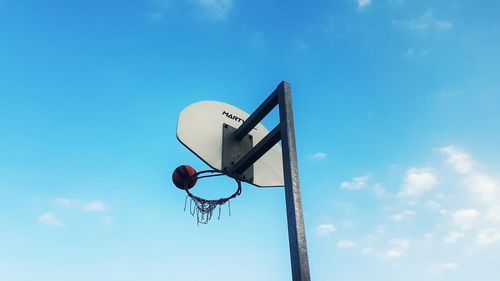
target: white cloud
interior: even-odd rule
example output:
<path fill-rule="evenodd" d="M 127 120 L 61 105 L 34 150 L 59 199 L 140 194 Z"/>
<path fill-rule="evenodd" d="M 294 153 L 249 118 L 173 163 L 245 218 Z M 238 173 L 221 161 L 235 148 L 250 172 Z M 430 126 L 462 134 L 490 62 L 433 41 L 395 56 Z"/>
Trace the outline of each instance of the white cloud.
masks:
<path fill-rule="evenodd" d="M 430 52 L 430 50 L 426 49 L 419 48 L 413 47 L 414 48 L 410 48 L 405 52 L 406 57 L 423 57 L 427 56 Z"/>
<path fill-rule="evenodd" d="M 343 249 L 356 247 L 357 245 L 356 243 L 350 240 L 344 239 L 346 240 L 340 240 L 337 244 L 337 248 L 339 248 Z"/>
<path fill-rule="evenodd" d="M 442 193 L 438 193 L 433 196 L 438 199 L 443 199 L 447 197 Z"/>
<path fill-rule="evenodd" d="M 336 228 L 335 225 L 331 224 L 320 224 L 316 229 L 316 235 L 319 236 L 329 236 L 336 232 Z"/>
<path fill-rule="evenodd" d="M 368 234 L 364 236 L 363 239 L 364 241 L 373 242 L 377 240 L 379 238 L 376 235 Z"/>
<path fill-rule="evenodd" d="M 455 225 L 456 225 L 462 229 L 469 229 L 477 218 L 480 216 L 480 212 L 475 209 L 460 209 L 454 213 L 453 217 Z"/>
<path fill-rule="evenodd" d="M 387 192 L 381 183 L 377 183 L 372 186 L 372 191 L 376 198 L 383 198 L 387 196 Z"/>
<path fill-rule="evenodd" d="M 438 211 L 442 210 L 441 205 L 437 202 L 433 200 L 430 200 L 426 201 L 424 205 L 426 205 L 424 206 L 430 210 L 437 211 Z"/>
<path fill-rule="evenodd" d="M 500 204 L 500 186 L 498 180 L 477 170 L 471 156 L 466 152 L 454 146 L 447 146 L 438 149 L 441 153 L 447 156 L 445 162 L 453 168 L 458 174 L 463 176 L 460 180 L 470 193 L 471 197 L 481 203 L 481 208 L 485 211 L 484 222 L 486 225 L 500 222 L 500 208 L 498 207 Z M 466 222 L 462 224 L 462 228 L 469 228 L 473 220 L 477 219 L 479 212 L 475 210 L 473 211 L 469 210 L 468 215 L 472 217 L 468 217 L 470 221 L 467 221 L 467 218 L 463 218 Z M 467 215 L 465 212 L 462 215 Z M 456 216 L 460 215 L 458 212 Z"/>
<path fill-rule="evenodd" d="M 390 248 L 387 253 L 388 258 L 398 258 L 402 256 L 410 247 L 411 241 L 408 239 L 396 238 L 394 238 L 389 241 L 390 247 Z"/>
<path fill-rule="evenodd" d="M 97 201 L 92 201 L 87 203 L 83 206 L 83 210 L 89 212 L 102 212 L 106 210 L 107 208 L 107 206 L 101 201 L 95 200 Z"/>
<path fill-rule="evenodd" d="M 435 21 L 434 26 L 436 29 L 437 30 L 442 31 L 447 30 L 453 28 L 453 24 L 449 21 Z"/>
<path fill-rule="evenodd" d="M 404 211 L 398 214 L 397 214 L 390 216 L 390 219 L 396 222 L 401 222 L 411 218 L 415 216 L 416 214 L 417 213 L 411 210 L 404 210 Z"/>
<path fill-rule="evenodd" d="M 470 191 L 480 200 L 484 202 L 488 202 L 490 203 L 495 201 L 499 198 L 497 198 L 499 188 L 498 184 L 495 180 L 488 176 L 483 174 L 475 173 L 468 177 L 465 182 L 469 187 Z"/>
<path fill-rule="evenodd" d="M 350 220 L 343 220 L 342 222 L 342 226 L 346 228 L 351 228 L 356 226 L 356 223 Z"/>
<path fill-rule="evenodd" d="M 171 10 L 172 2 L 171 0 L 149 0 L 151 7 L 151 11 L 145 14 L 147 20 L 151 21 L 150 22 L 155 24 L 160 23 L 165 21 L 167 17 Z"/>
<path fill-rule="evenodd" d="M 433 30 L 434 31 L 444 31 L 449 30 L 453 28 L 453 24 L 451 21 L 443 20 L 436 20 L 434 17 L 433 12 L 430 8 L 419 18 L 408 21 L 393 21 L 393 23 L 397 24 L 410 30 L 419 31 Z"/>
<path fill-rule="evenodd" d="M 445 262 L 447 263 L 436 263 L 431 265 L 426 268 L 426 272 L 433 274 L 441 275 L 442 274 L 447 271 L 457 270 L 458 266 L 456 263 L 449 262 Z"/>
<path fill-rule="evenodd" d="M 462 239 L 464 236 L 464 234 L 459 232 L 454 231 L 450 231 L 446 237 L 444 239 L 444 243 L 450 244 L 451 243 L 455 243 Z"/>
<path fill-rule="evenodd" d="M 424 234 L 422 239 L 420 240 L 419 241 L 425 244 L 431 244 L 433 242 L 434 238 L 434 234 L 432 233 L 427 233 L 425 234 Z"/>
<path fill-rule="evenodd" d="M 379 200 L 373 201 L 381 208 L 385 204 L 391 206 L 376 214 L 382 222 L 385 216 L 388 222 L 386 231 L 380 226 L 380 233 L 376 234 L 373 230 L 359 240 L 353 239 L 356 251 L 361 255 L 385 259 L 395 264 L 408 265 L 416 258 L 432 255 L 445 260 L 428 259 L 421 271 L 433 274 L 444 274 L 458 269 L 459 260 L 450 259 L 449 250 L 460 255 L 464 254 L 474 258 L 482 258 L 486 250 L 500 245 L 500 179 L 495 172 L 485 173 L 482 168 L 491 170 L 495 167 L 488 167 L 476 160 L 472 154 L 455 146 L 449 145 L 433 150 L 434 156 L 438 156 L 439 162 L 429 162 L 433 165 L 419 167 L 409 166 L 402 178 L 400 188 L 394 192 L 386 191 L 381 183 L 374 182 L 376 175 L 370 175 L 369 179 L 362 176 L 349 179 L 341 184 L 342 188 L 360 189 L 379 197 L 397 200 Z M 336 247 L 350 247 L 351 243 L 338 241 Z M 392 176 L 397 173 L 399 169 L 391 171 Z M 411 235 L 412 238 L 406 238 L 402 235 Z M 343 230 L 343 224 L 338 225 Z M 360 221 L 360 226 L 364 223 Z"/>
<path fill-rule="evenodd" d="M 375 229 L 376 234 L 381 236 L 384 235 L 385 235 L 386 231 L 386 227 L 383 225 L 377 225 L 376 230 Z"/>
<path fill-rule="evenodd" d="M 360 8 L 363 8 L 369 6 L 371 4 L 371 0 L 357 0 L 358 4 L 359 9 Z"/>
<path fill-rule="evenodd" d="M 353 178 L 351 181 L 346 181 L 341 183 L 340 186 L 340 188 L 350 190 L 357 190 L 361 189 L 366 185 L 369 180 L 369 176 L 361 176 Z"/>
<path fill-rule="evenodd" d="M 84 202 L 78 199 L 71 199 L 60 197 L 61 198 L 57 198 L 53 201 L 55 205 L 65 208 L 74 208 L 88 212 L 101 212 L 107 210 L 108 208 L 105 203 L 99 200 Z"/>
<path fill-rule="evenodd" d="M 392 249 L 394 250 L 390 250 L 387 252 L 387 256 L 390 258 L 398 258 L 403 254 L 402 251 L 396 250 Z"/>
<path fill-rule="evenodd" d="M 56 198 L 54 201 L 54 204 L 61 207 L 79 207 L 80 205 L 80 201 L 77 199 L 60 198 Z"/>
<path fill-rule="evenodd" d="M 452 167 L 459 173 L 465 174 L 470 173 L 473 169 L 473 164 L 470 158 L 469 154 L 468 154 L 454 146 L 445 146 L 447 147 L 442 147 L 437 150 L 446 156 L 447 156 L 445 162 Z"/>
<path fill-rule="evenodd" d="M 309 156 L 309 158 L 313 159 L 314 160 L 322 160 L 326 158 L 327 156 L 327 154 L 323 152 L 318 152 L 314 154 Z"/>
<path fill-rule="evenodd" d="M 487 222 L 492 223 L 500 223 L 500 206 L 494 206 L 485 214 L 484 218 Z"/>
<path fill-rule="evenodd" d="M 484 228 L 486 229 L 481 229 L 478 233 L 476 238 L 475 243 L 481 246 L 488 246 L 494 243 L 496 243 L 500 241 L 500 229 L 492 228 Z"/>
<path fill-rule="evenodd" d="M 39 216 L 37 220 L 40 224 L 51 227 L 60 227 L 64 226 L 64 224 L 58 220 L 55 214 L 48 212 L 45 213 Z"/>
<path fill-rule="evenodd" d="M 410 248 L 410 243 L 412 242 L 408 239 L 398 238 L 394 238 L 390 240 L 389 243 L 396 248 L 403 250 L 406 250 Z"/>
<path fill-rule="evenodd" d="M 412 200 L 408 202 L 407 205 L 411 207 L 416 206 L 418 205 L 418 201 L 417 201 Z"/>
<path fill-rule="evenodd" d="M 229 12 L 232 8 L 233 4 L 232 0 L 195 0 L 199 7 L 201 7 L 204 11 L 211 19 L 216 20 L 222 20 L 226 18 Z"/>
<path fill-rule="evenodd" d="M 375 254 L 376 249 L 373 247 L 364 247 L 362 250 L 362 254 L 368 256 Z"/>
<path fill-rule="evenodd" d="M 384 205 L 380 208 L 384 211 L 387 212 L 391 212 L 395 210 L 396 208 L 394 206 L 390 205 Z"/>
<path fill-rule="evenodd" d="M 433 189 L 437 183 L 436 177 L 432 171 L 428 169 L 424 169 L 410 168 L 406 173 L 406 175 L 402 189 L 398 194 L 400 196 L 418 196 L 429 191 Z"/>

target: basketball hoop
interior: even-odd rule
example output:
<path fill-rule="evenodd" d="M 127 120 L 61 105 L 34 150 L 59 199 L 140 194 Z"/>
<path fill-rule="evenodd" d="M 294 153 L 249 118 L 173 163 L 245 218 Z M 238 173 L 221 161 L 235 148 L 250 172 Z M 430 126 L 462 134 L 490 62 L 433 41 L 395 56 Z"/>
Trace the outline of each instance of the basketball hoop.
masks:
<path fill-rule="evenodd" d="M 190 198 L 190 213 L 197 218 L 198 223 L 206 224 L 212 218 L 214 210 L 219 207 L 218 220 L 221 214 L 221 206 L 228 203 L 230 216 L 230 200 L 240 195 L 242 181 L 258 187 L 273 187 L 284 186 L 290 250 L 292 269 L 292 279 L 298 281 L 309 281 L 310 277 L 299 183 L 291 93 L 290 85 L 284 80 L 259 106 L 251 115 L 238 108 L 225 103 L 213 101 L 201 101 L 190 105 L 182 110 L 178 116 L 176 136 L 179 141 L 212 169 L 196 173 L 192 167 L 181 166 L 176 169 L 172 178 L 176 187 L 187 192 L 184 210 L 186 210 L 188 197 Z M 211 200 L 195 196 L 189 191 L 196 183 L 199 178 L 217 176 L 226 175 L 234 179 L 237 184 L 237 191 L 229 197 Z M 260 123 L 276 107 L 279 112 L 279 122 L 270 132 Z"/>
<path fill-rule="evenodd" d="M 231 217 L 230 200 L 240 195 L 242 190 L 241 187 L 241 181 L 233 177 L 237 184 L 237 190 L 231 195 L 227 197 L 216 199 L 207 199 L 199 197 L 190 192 L 189 188 L 185 190 L 187 194 L 185 201 L 184 210 L 186 210 L 188 198 L 190 199 L 189 209 L 191 214 L 197 218 L 197 224 L 206 224 L 209 222 L 213 215 L 214 210 L 218 207 L 218 214 L 217 219 L 220 219 L 221 213 L 221 209 L 222 205 L 228 203 L 228 212 Z M 199 179 L 227 175 L 217 170 L 204 170 L 196 173 L 190 177 L 188 181 L 193 182 L 197 181 Z"/>

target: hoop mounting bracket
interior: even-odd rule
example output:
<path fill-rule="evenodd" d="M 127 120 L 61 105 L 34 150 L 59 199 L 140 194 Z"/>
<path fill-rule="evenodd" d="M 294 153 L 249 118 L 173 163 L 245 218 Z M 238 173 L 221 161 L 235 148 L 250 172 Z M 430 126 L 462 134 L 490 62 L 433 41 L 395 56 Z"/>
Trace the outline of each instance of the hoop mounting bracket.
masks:
<path fill-rule="evenodd" d="M 227 124 L 223 124 L 222 155 L 222 171 L 232 177 L 248 182 L 253 182 L 254 175 L 253 170 L 253 165 L 251 166 L 241 173 L 237 173 L 234 171 L 234 167 L 240 160 L 244 156 L 253 148 L 253 139 L 251 135 L 247 133 L 241 140 L 235 139 L 234 133 L 237 129 Z"/>

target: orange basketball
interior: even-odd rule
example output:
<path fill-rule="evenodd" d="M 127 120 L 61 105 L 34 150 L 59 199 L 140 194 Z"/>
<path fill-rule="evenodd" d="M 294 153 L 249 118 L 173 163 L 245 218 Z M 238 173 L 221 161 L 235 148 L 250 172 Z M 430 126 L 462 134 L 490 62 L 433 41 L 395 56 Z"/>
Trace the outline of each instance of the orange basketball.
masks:
<path fill-rule="evenodd" d="M 184 190 L 192 188 L 196 183 L 197 182 L 197 178 L 193 176 L 197 173 L 196 172 L 194 168 L 188 165 L 181 165 L 175 169 L 172 175 L 172 179 L 175 186 L 179 188 Z"/>

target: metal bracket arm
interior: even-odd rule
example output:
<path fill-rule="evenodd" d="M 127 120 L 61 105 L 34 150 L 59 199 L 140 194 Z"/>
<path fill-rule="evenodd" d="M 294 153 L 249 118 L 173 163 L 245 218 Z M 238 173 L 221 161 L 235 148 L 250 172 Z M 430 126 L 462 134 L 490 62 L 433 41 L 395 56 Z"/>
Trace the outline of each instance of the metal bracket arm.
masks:
<path fill-rule="evenodd" d="M 233 166 L 232 172 L 235 174 L 241 174 L 251 166 L 276 144 L 277 142 L 281 140 L 281 130 L 279 125 L 278 125 L 247 153 Z"/>
<path fill-rule="evenodd" d="M 279 86 L 268 97 L 245 121 L 240 125 L 234 133 L 234 135 L 237 140 L 241 140 L 246 135 L 266 116 L 278 105 L 278 92 Z"/>

